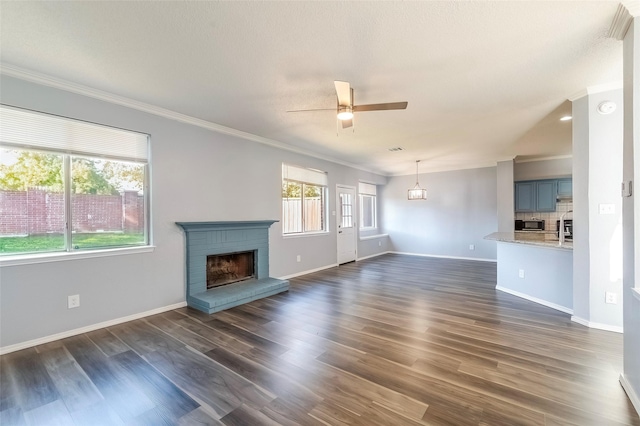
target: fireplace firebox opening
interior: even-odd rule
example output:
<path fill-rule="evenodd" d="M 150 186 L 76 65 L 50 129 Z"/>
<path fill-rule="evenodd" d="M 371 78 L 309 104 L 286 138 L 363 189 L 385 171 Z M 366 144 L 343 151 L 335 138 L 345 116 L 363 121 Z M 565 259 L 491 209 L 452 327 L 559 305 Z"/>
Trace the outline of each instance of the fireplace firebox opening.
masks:
<path fill-rule="evenodd" d="M 230 253 L 211 255 L 207 255 L 206 268 L 207 289 L 218 287 L 245 280 L 255 278 L 255 251 L 245 251 L 247 252 Z"/>

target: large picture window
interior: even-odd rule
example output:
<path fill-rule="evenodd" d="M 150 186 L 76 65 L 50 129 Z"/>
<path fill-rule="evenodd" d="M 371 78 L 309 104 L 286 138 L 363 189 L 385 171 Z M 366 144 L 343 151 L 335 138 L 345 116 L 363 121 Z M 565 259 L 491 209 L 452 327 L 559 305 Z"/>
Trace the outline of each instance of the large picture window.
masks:
<path fill-rule="evenodd" d="M 376 185 L 360 182 L 358 188 L 360 200 L 360 229 L 366 230 L 367 229 L 373 229 L 377 227 L 376 197 L 377 197 Z"/>
<path fill-rule="evenodd" d="M 283 164 L 282 169 L 282 184 L 283 234 L 297 234 L 326 232 L 327 228 L 326 221 L 327 176 L 324 172 Z"/>
<path fill-rule="evenodd" d="M 0 105 L 0 255 L 12 255 L 45 252 L 73 251 L 149 245 L 148 217 L 148 135 L 98 125 Z"/>

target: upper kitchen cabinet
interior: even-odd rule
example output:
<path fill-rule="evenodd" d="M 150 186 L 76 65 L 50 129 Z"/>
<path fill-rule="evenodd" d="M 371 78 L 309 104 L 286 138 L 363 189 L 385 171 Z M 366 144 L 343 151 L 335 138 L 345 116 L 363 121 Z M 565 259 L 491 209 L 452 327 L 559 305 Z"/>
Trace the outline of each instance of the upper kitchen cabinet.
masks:
<path fill-rule="evenodd" d="M 538 181 L 536 190 L 537 198 L 537 207 L 536 211 L 541 212 L 553 212 L 556 210 L 557 188 L 558 183 L 557 180 L 547 180 L 543 181 Z"/>
<path fill-rule="evenodd" d="M 571 178 L 568 178 L 564 179 L 559 179 L 558 182 L 558 187 L 557 192 L 558 198 L 569 199 L 573 198 L 572 197 L 572 180 Z"/>
<path fill-rule="evenodd" d="M 553 212 L 556 208 L 556 201 L 558 190 L 558 180 L 552 180 L 528 181 L 515 183 L 515 212 Z"/>
<path fill-rule="evenodd" d="M 515 182 L 515 212 L 531 212 L 535 211 L 536 202 L 535 201 L 535 182 Z"/>

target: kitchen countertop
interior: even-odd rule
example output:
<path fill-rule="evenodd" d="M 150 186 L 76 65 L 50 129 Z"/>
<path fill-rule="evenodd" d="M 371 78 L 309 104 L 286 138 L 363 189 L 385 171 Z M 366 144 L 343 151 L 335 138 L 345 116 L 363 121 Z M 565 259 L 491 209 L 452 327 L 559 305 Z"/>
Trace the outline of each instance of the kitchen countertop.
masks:
<path fill-rule="evenodd" d="M 514 243 L 534 246 L 539 247 L 553 248 L 563 250 L 573 250 L 573 241 L 565 241 L 562 246 L 560 246 L 558 240 L 535 240 L 522 238 L 521 233 L 509 232 L 495 232 L 484 237 L 484 239 L 510 243 Z"/>

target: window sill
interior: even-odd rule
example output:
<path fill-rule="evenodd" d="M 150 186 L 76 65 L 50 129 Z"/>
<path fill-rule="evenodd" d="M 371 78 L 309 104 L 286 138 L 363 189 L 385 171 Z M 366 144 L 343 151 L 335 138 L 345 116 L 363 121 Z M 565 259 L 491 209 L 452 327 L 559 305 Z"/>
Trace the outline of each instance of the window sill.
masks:
<path fill-rule="evenodd" d="M 132 247 L 96 250 L 77 252 L 66 252 L 42 253 L 22 255 L 6 256 L 0 257 L 0 267 L 47 263 L 52 262 L 104 257 L 133 254 L 153 252 L 156 246 L 143 246 L 141 247 Z"/>
<path fill-rule="evenodd" d="M 640 288 L 632 288 L 632 294 L 636 299 L 640 300 Z"/>
<path fill-rule="evenodd" d="M 291 239 L 308 237 L 325 236 L 329 235 L 331 233 L 327 231 L 323 231 L 321 232 L 311 232 L 307 233 L 291 234 L 287 234 L 283 235 L 283 239 Z"/>
<path fill-rule="evenodd" d="M 376 239 L 381 238 L 388 237 L 388 234 L 375 234 L 377 235 L 364 236 L 359 238 L 360 242 L 361 241 Z"/>
<path fill-rule="evenodd" d="M 378 227 L 362 227 L 358 229 L 360 230 L 358 231 L 363 232 L 368 232 L 377 231 L 378 229 Z"/>

